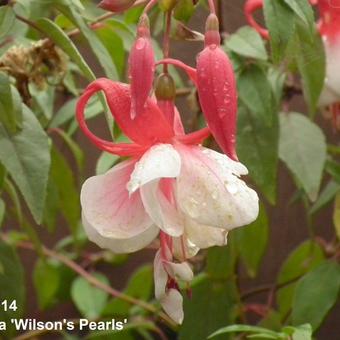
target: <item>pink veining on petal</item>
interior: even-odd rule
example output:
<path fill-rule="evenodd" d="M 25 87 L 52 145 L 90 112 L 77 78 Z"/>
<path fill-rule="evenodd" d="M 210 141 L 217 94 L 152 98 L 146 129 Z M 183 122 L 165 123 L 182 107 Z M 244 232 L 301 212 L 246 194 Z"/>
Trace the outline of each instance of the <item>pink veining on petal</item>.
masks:
<path fill-rule="evenodd" d="M 129 57 L 129 73 L 131 88 L 131 118 L 133 119 L 144 112 L 147 99 L 151 91 L 154 77 L 154 67 L 155 61 L 153 48 L 152 46 L 148 24 L 148 18 L 146 14 L 142 14 L 138 28 L 137 40 L 135 42 L 131 50 Z"/>

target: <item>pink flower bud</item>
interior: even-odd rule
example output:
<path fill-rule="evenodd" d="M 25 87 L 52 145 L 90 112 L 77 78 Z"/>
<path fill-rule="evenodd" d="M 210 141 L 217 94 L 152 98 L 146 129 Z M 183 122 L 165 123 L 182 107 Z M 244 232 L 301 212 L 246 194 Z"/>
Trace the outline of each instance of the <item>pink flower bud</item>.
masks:
<path fill-rule="evenodd" d="M 237 96 L 236 83 L 232 65 L 228 57 L 220 47 L 218 28 L 218 18 L 212 13 L 207 20 L 207 31 L 205 36 L 206 46 L 204 50 L 200 53 L 197 59 L 197 84 L 199 97 L 202 109 L 209 127 L 216 141 L 224 152 L 232 159 L 237 160 L 235 148 L 235 140 L 237 112 Z"/>
<path fill-rule="evenodd" d="M 129 73 L 131 88 L 131 118 L 133 119 L 144 111 L 144 106 L 152 88 L 154 74 L 155 60 L 154 53 L 150 37 L 149 22 L 147 15 L 143 14 L 141 18 L 138 27 L 137 39 L 132 48 L 129 58 Z"/>
<path fill-rule="evenodd" d="M 124 11 L 132 6 L 136 1 L 137 0 L 104 0 L 100 2 L 98 6 L 102 8 L 103 9 L 114 12 L 120 12 Z"/>

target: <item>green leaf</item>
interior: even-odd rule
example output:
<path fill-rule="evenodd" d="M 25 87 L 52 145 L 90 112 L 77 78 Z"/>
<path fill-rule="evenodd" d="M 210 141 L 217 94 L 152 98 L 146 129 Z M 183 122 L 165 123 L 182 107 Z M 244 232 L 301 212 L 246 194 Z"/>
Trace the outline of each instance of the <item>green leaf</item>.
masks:
<path fill-rule="evenodd" d="M 339 192 L 336 196 L 335 201 L 333 215 L 333 221 L 335 229 L 336 234 L 339 240 L 340 238 L 340 195 Z"/>
<path fill-rule="evenodd" d="M 98 318 L 101 314 L 107 302 L 108 294 L 102 290 L 98 288 L 93 286 L 86 280 L 82 277 L 78 277 L 73 281 L 71 289 L 71 296 L 73 301 L 83 316 L 89 319 L 93 319 Z M 109 283 L 108 279 L 100 273 L 95 273 L 91 275 L 93 275 L 100 281 L 105 284 Z"/>
<path fill-rule="evenodd" d="M 316 213 L 330 202 L 336 195 L 340 190 L 340 184 L 337 183 L 333 181 L 330 181 L 322 191 L 319 196 L 316 202 L 314 203 L 309 212 L 310 214 L 314 214 Z"/>
<path fill-rule="evenodd" d="M 45 309 L 51 305 L 54 301 L 55 296 L 58 290 L 60 277 L 58 267 L 54 265 L 50 262 L 46 260 L 39 259 L 36 263 L 34 268 L 33 275 L 33 280 L 38 301 L 40 309 Z"/>
<path fill-rule="evenodd" d="M 331 159 L 328 159 L 326 165 L 326 170 L 339 185 L 340 183 L 340 163 L 337 162 Z"/>
<path fill-rule="evenodd" d="M 111 154 L 103 151 L 99 158 L 96 165 L 96 174 L 98 175 L 106 173 L 107 171 L 113 167 L 119 159 L 119 156 Z"/>
<path fill-rule="evenodd" d="M 271 339 L 278 339 L 280 335 L 276 332 L 267 329 L 262 327 L 248 325 L 236 324 L 235 325 L 231 325 L 220 329 L 209 336 L 208 339 L 216 338 L 217 336 L 229 333 L 240 333 L 238 332 L 247 333 L 257 333 L 261 334 L 265 336 L 270 336 Z"/>
<path fill-rule="evenodd" d="M 329 311 L 336 302 L 340 288 L 340 265 L 334 262 L 329 261 L 323 263 L 312 271 L 306 274 L 300 281 L 297 286 L 294 297 L 292 308 L 292 316 L 293 324 L 297 325 L 309 322 L 314 330 L 318 328 Z"/>
<path fill-rule="evenodd" d="M 13 26 L 15 22 L 15 14 L 11 6 L 3 6 L 1 7 L 0 8 L 0 40 L 2 40 L 9 33 Z"/>
<path fill-rule="evenodd" d="M 92 81 L 96 79 L 95 75 L 85 61 L 75 45 L 72 41 L 63 30 L 50 20 L 46 18 L 43 18 L 36 21 L 36 25 L 57 45 L 71 58 L 71 60 L 75 62 L 82 72 L 87 79 Z"/>
<path fill-rule="evenodd" d="M 315 30 L 314 27 L 315 23 L 314 22 L 314 16 L 312 8 L 308 0 L 283 0 L 295 13 L 310 30 Z"/>
<path fill-rule="evenodd" d="M 245 57 L 247 57 L 266 61 L 268 57 L 262 38 L 255 30 L 248 26 L 240 28 L 236 33 L 232 34 L 225 44 L 227 48 L 236 53 Z"/>
<path fill-rule="evenodd" d="M 237 151 L 240 159 L 248 168 L 251 177 L 263 192 L 270 203 L 274 204 L 276 199 L 276 189 L 278 154 L 278 144 L 279 132 L 277 108 L 272 93 L 271 85 L 262 69 L 255 65 L 248 68 L 240 74 L 238 83 L 239 87 L 239 95 L 241 100 L 239 108 L 238 117 Z M 257 85 L 261 83 L 261 88 Z"/>
<path fill-rule="evenodd" d="M 266 249 L 267 244 L 269 235 L 269 223 L 265 208 L 262 204 L 257 220 L 248 226 L 240 228 L 235 231 L 235 235 L 237 240 L 238 251 L 241 257 L 243 262 L 246 266 L 248 274 L 252 277 L 255 277 L 261 262 L 262 257 Z"/>
<path fill-rule="evenodd" d="M 118 73 L 109 53 L 94 31 L 89 27 L 83 18 L 75 7 L 72 3 L 72 1 L 68 1 L 68 5 L 63 5 L 57 2 L 54 6 L 62 13 L 78 27 L 84 37 L 90 46 L 98 61 L 102 67 L 105 72 L 106 76 L 111 79 L 118 79 Z"/>
<path fill-rule="evenodd" d="M 270 40 L 272 52 L 272 57 L 275 63 L 280 62 L 283 58 L 289 42 L 293 34 L 295 25 L 295 16 L 293 11 L 287 5 L 283 0 L 264 0 L 264 15 L 267 28 L 268 27 L 270 35 Z"/>
<path fill-rule="evenodd" d="M 22 130 L 13 136 L 9 136 L 3 127 L 0 126 L 0 161 L 4 166 L 13 179 L 20 190 L 35 220 L 38 224 L 41 222 L 43 214 L 46 195 L 46 191 L 50 164 L 50 153 L 48 141 L 48 137 L 33 114 L 28 107 L 23 106 L 23 125 Z"/>
<path fill-rule="evenodd" d="M 306 324 L 296 327 L 288 326 L 283 328 L 283 332 L 290 336 L 291 339 L 292 337 L 292 340 L 312 340 L 312 328 L 310 324 Z"/>
<path fill-rule="evenodd" d="M 136 270 L 131 276 L 127 286 L 124 290 L 125 294 L 144 301 L 148 301 L 153 293 L 153 270 L 152 266 L 148 265 L 144 265 Z M 105 308 L 103 314 L 108 316 L 113 315 L 128 315 L 130 308 L 131 310 L 132 305 L 127 302 L 117 298 L 114 298 Z"/>
<path fill-rule="evenodd" d="M 317 243 L 310 241 L 305 241 L 290 253 L 280 269 L 277 280 L 277 284 L 280 285 L 284 284 L 285 286 L 279 289 L 277 293 L 277 302 L 282 319 L 286 318 L 287 314 L 291 307 L 297 280 L 303 275 L 317 266 L 324 261 L 324 256 L 323 251 Z"/>
<path fill-rule="evenodd" d="M 51 152 L 52 158 L 51 172 L 50 176 L 57 189 L 59 199 L 60 199 L 59 203 L 62 213 L 67 221 L 70 228 L 73 234 L 75 234 L 78 226 L 78 222 L 80 218 L 80 212 L 79 197 L 78 190 L 75 183 L 75 177 L 70 167 L 62 154 L 54 147 L 53 147 Z"/>
<path fill-rule="evenodd" d="M 304 95 L 309 106 L 309 110 L 312 116 L 315 113 L 320 95 L 324 85 L 325 73 L 325 54 L 322 39 L 318 33 L 311 34 L 310 28 L 300 24 L 297 24 L 295 43 L 294 42 L 293 48 L 299 71 L 301 75 Z"/>
<path fill-rule="evenodd" d="M 8 132 L 12 134 L 16 132 L 17 128 L 17 121 L 16 112 L 12 95 L 12 92 L 9 77 L 0 71 L 0 94 L 1 92 L 0 101 L 0 123 L 2 123 Z"/>
<path fill-rule="evenodd" d="M 0 301 L 6 300 L 10 303 L 14 300 L 16 300 L 17 307 L 17 311 L 10 310 L 6 311 L 2 308 L 0 308 L 0 320 L 6 322 L 7 326 L 7 331 L 1 331 L 2 335 L 7 335 L 9 340 L 15 332 L 10 321 L 13 318 L 19 318 L 23 315 L 25 298 L 25 285 L 23 268 L 15 249 L 1 241 L 0 242 L 0 257 L 2 269 L 0 272 Z"/>
<path fill-rule="evenodd" d="M 236 309 L 238 301 L 237 290 L 236 286 L 232 280 L 217 280 L 215 281 L 208 277 L 205 277 L 197 284 L 192 288 L 192 299 L 186 298 L 184 300 L 184 311 L 185 317 L 179 333 L 179 340 L 204 340 L 215 330 L 227 324 L 230 324 L 234 322 L 236 317 Z M 220 339 L 226 339 L 225 336 Z"/>
<path fill-rule="evenodd" d="M 1 227 L 5 217 L 6 207 L 4 202 L 0 197 L 0 229 Z"/>
<path fill-rule="evenodd" d="M 309 197 L 311 201 L 315 201 L 319 192 L 324 166 L 326 159 L 326 147 L 325 137 L 321 129 L 302 114 L 296 113 L 284 113 L 280 115 L 280 132 L 279 155 L 281 159 L 287 166 L 301 184 L 304 190 Z"/>

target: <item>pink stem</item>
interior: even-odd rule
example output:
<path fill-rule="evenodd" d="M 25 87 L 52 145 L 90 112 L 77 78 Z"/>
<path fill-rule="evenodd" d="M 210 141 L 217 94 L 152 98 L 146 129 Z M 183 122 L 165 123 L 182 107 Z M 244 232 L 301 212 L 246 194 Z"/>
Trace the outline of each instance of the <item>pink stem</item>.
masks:
<path fill-rule="evenodd" d="M 150 0 L 150 1 L 145 7 L 143 11 L 143 14 L 146 14 L 157 4 L 158 0 Z"/>
<path fill-rule="evenodd" d="M 210 11 L 212 14 L 216 14 L 216 10 L 214 0 L 208 0 Z"/>

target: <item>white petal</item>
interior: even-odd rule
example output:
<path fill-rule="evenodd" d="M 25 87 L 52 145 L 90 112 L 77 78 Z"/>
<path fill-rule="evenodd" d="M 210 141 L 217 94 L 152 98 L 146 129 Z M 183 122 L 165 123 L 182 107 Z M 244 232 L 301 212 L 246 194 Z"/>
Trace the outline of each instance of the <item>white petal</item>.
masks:
<path fill-rule="evenodd" d="M 219 157 L 218 161 L 208 152 L 203 153 L 201 148 L 192 146 L 178 146 L 177 149 L 181 155 L 182 163 L 181 172 L 177 179 L 177 201 L 182 211 L 197 223 L 220 228 L 224 228 L 228 230 L 251 223 L 257 218 L 259 208 L 258 197 L 255 191 L 250 188 L 234 174 L 242 173 L 243 166 L 234 164 L 227 156 Z"/>
<path fill-rule="evenodd" d="M 155 239 L 158 234 L 159 230 L 157 227 L 153 225 L 140 234 L 126 239 L 117 239 L 110 237 L 105 237 L 98 233 L 97 229 L 90 224 L 83 214 L 82 218 L 83 226 L 88 237 L 91 241 L 95 243 L 102 248 L 108 249 L 117 254 L 130 253 L 144 248 L 148 245 Z"/>
<path fill-rule="evenodd" d="M 339 62 L 340 58 L 340 40 L 338 37 L 337 40 L 330 39 L 324 40 L 324 43 L 326 55 L 326 73 L 325 86 L 320 96 L 319 101 L 319 106 L 326 106 L 334 103 L 340 101 L 340 66 Z"/>
<path fill-rule="evenodd" d="M 187 262 L 177 263 L 166 261 L 165 263 L 167 270 L 171 277 L 187 282 L 189 282 L 193 280 L 193 272 L 191 268 Z"/>
<path fill-rule="evenodd" d="M 164 268 L 163 260 L 162 260 L 161 256 L 161 252 L 162 251 L 158 250 L 155 256 L 154 263 L 154 277 L 155 291 L 155 295 L 156 299 L 160 300 L 165 294 L 166 286 L 168 278 L 168 275 Z"/>
<path fill-rule="evenodd" d="M 187 237 L 185 232 L 181 237 L 173 238 L 173 255 L 177 260 L 181 261 L 185 261 L 186 259 L 194 257 L 198 253 L 200 249 L 189 239 Z"/>
<path fill-rule="evenodd" d="M 180 324 L 182 323 L 184 318 L 183 305 L 183 298 L 182 296 L 177 290 L 173 289 L 169 289 L 169 290 L 166 295 L 164 295 L 160 301 L 162 306 L 164 310 L 176 323 Z"/>
<path fill-rule="evenodd" d="M 155 224 L 161 229 L 168 234 L 175 237 L 179 236 L 183 234 L 183 219 L 180 213 L 175 206 L 175 203 L 170 203 L 162 191 L 158 181 L 154 181 L 141 187 L 140 191 L 144 207 L 146 211 Z"/>
<path fill-rule="evenodd" d="M 137 163 L 133 172 L 130 180 L 127 187 L 130 193 L 132 193 L 139 189 L 142 186 L 156 179 L 165 178 L 173 178 L 177 177 L 180 171 L 181 165 L 181 160 L 179 155 L 175 149 L 169 144 L 159 144 L 150 148 L 142 157 Z"/>
<path fill-rule="evenodd" d="M 223 246 L 227 244 L 227 237 L 228 233 L 227 230 L 215 227 L 199 224 L 192 219 L 187 216 L 185 226 L 185 233 L 188 239 L 200 249 L 205 249 L 214 246 Z"/>
<path fill-rule="evenodd" d="M 150 228 L 153 223 L 146 213 L 141 200 L 139 192 L 135 193 L 130 196 L 126 188 L 126 184 L 134 167 L 134 161 L 127 161 L 119 164 L 103 175 L 91 177 L 83 184 L 81 192 L 81 202 L 83 214 L 88 224 L 99 234 L 103 237 L 115 239 L 127 239 L 141 234 Z"/>

